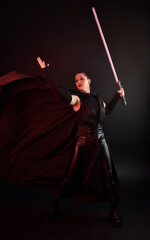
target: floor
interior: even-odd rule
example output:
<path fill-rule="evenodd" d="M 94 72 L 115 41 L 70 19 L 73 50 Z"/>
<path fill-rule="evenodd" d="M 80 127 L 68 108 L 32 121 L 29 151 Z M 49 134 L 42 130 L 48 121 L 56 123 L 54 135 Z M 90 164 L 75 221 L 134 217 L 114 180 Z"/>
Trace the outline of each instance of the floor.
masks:
<path fill-rule="evenodd" d="M 109 203 L 85 203 L 73 202 L 69 200 L 61 200 L 61 210 L 62 214 L 55 220 L 51 223 L 43 223 L 43 217 L 48 209 L 50 201 L 52 197 L 50 194 L 31 187 L 12 183 L 0 177 L 1 196 L 0 199 L 0 213 L 1 217 L 0 222 L 2 239 L 6 240 L 11 238 L 25 240 L 60 240 L 58 239 L 67 240 L 142 240 L 148 240 L 150 236 L 150 222 L 149 218 L 150 214 L 150 197 L 147 190 L 148 186 L 145 181 L 138 180 L 134 181 L 121 181 L 123 200 L 119 206 L 119 212 L 122 218 L 122 226 L 120 229 L 116 229 L 111 226 L 108 219 L 109 209 Z"/>

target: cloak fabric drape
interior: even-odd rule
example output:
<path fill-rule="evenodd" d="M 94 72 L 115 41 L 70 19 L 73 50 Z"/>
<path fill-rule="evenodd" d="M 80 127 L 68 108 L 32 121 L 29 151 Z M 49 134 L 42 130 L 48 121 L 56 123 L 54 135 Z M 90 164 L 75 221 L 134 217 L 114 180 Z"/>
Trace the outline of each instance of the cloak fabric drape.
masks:
<path fill-rule="evenodd" d="M 70 106 L 58 101 L 53 95 L 52 97 L 50 90 L 44 80 L 40 77 L 24 75 L 13 71 L 1 77 L 0 82 L 1 91 L 0 96 L 0 174 L 5 177 L 17 182 L 25 183 L 45 188 L 47 184 L 51 186 L 51 180 L 55 183 L 54 179 L 61 179 L 67 166 L 71 147 L 72 146 L 76 124 L 73 111 Z"/>
<path fill-rule="evenodd" d="M 0 77 L 0 175 L 14 182 L 26 184 L 54 193 L 56 192 L 61 180 L 64 175 L 70 160 L 70 155 L 74 147 L 77 125 L 74 111 L 71 106 L 60 101 L 52 94 L 44 78 L 37 76 L 27 75 L 13 71 Z M 103 201 L 107 200 L 106 190 L 102 180 L 99 186 L 101 194 L 96 195 L 87 193 L 86 190 L 83 190 L 78 181 L 74 181 L 70 193 L 68 197 L 81 201 L 92 201 L 94 200 Z"/>

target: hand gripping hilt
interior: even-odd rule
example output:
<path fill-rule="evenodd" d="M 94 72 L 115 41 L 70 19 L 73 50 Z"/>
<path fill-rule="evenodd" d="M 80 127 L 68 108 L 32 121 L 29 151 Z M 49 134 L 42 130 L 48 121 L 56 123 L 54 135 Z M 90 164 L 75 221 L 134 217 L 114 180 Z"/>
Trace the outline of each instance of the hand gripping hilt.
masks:
<path fill-rule="evenodd" d="M 121 101 L 123 105 L 127 105 L 127 101 L 126 100 L 125 95 L 121 97 Z M 120 90 L 122 89 L 121 82 L 119 81 L 117 81 L 116 84 L 117 89 Z"/>

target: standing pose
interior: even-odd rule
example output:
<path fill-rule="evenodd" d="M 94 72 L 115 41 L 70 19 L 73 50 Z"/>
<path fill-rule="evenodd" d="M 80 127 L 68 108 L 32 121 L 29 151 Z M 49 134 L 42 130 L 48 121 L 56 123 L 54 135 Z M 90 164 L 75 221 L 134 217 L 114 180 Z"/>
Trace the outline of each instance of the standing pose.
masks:
<path fill-rule="evenodd" d="M 117 176 L 109 151 L 103 131 L 103 125 L 105 114 L 110 114 L 120 97 L 124 97 L 124 90 L 122 89 L 117 91 L 110 102 L 107 104 L 103 102 L 95 92 L 91 91 L 91 79 L 83 72 L 77 73 L 75 77 L 75 82 L 78 92 L 71 93 L 63 89 L 53 81 L 49 71 L 49 68 L 39 56 L 37 59 L 40 66 L 42 68 L 43 74 L 48 83 L 52 93 L 67 104 L 70 104 L 74 110 L 78 128 L 77 127 L 76 138 L 73 151 L 71 152 L 69 165 L 57 191 L 51 203 L 49 212 L 45 219 L 47 221 L 51 220 L 59 214 L 59 202 L 61 198 L 65 197 L 71 183 L 74 179 L 74 175 L 78 174 L 82 170 L 81 185 L 87 190 L 89 195 L 95 192 L 97 197 L 96 201 L 99 197 L 103 198 L 101 191 L 100 181 L 103 180 L 106 189 L 107 201 L 111 201 L 111 207 L 110 216 L 111 222 L 114 227 L 121 227 L 121 220 L 117 212 L 117 204 L 120 199 L 119 185 Z"/>

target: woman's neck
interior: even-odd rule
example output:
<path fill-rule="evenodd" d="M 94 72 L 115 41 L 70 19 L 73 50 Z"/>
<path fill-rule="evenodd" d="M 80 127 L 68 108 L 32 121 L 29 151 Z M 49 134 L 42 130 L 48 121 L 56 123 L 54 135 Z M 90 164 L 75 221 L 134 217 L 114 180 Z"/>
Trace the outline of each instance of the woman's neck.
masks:
<path fill-rule="evenodd" d="M 90 94 L 90 89 L 86 90 L 82 90 L 79 92 Z"/>

